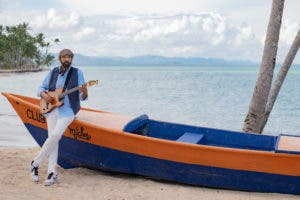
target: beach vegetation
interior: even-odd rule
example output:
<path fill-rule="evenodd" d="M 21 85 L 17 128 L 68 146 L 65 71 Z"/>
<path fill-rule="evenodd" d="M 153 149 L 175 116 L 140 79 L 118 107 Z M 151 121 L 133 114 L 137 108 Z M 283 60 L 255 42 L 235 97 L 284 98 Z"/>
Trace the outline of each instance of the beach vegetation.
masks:
<path fill-rule="evenodd" d="M 50 42 L 46 41 L 45 35 L 42 33 L 35 34 L 31 32 L 31 27 L 30 29 L 29 24 L 24 22 L 17 25 L 10 26 L 6 26 L 0 25 L 0 69 L 7 69 L 16 70 L 39 69 L 48 66 L 48 67 L 52 64 L 54 60 L 54 56 L 48 52 L 50 46 Z M 60 40 L 56 37 L 52 42 L 57 44 Z"/>

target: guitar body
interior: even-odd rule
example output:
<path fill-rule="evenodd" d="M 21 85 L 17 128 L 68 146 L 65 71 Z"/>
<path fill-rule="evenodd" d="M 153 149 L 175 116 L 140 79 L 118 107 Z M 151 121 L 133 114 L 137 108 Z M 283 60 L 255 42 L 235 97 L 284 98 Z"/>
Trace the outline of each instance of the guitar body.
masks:
<path fill-rule="evenodd" d="M 63 102 L 59 99 L 59 95 L 62 94 L 63 90 L 63 88 L 59 88 L 54 91 L 51 91 L 47 92 L 48 95 L 53 98 L 52 102 L 48 103 L 45 99 L 41 98 L 40 103 L 40 111 L 43 115 L 44 114 L 51 112 L 54 108 L 59 107 L 63 105 Z"/>

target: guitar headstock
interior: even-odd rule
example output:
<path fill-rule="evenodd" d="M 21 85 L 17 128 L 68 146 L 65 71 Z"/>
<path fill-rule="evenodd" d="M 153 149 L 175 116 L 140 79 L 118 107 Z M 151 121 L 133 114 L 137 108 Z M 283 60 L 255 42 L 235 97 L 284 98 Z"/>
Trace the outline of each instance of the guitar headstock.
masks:
<path fill-rule="evenodd" d="M 98 80 L 90 80 L 92 81 L 88 81 L 86 84 L 86 86 L 90 86 L 97 85 L 98 84 Z"/>

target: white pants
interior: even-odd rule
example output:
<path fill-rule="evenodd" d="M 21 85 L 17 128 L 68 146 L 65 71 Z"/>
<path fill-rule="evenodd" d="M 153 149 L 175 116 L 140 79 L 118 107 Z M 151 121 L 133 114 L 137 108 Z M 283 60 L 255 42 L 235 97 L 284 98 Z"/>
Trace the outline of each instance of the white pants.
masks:
<path fill-rule="evenodd" d="M 74 116 L 66 117 L 59 117 L 58 109 L 57 108 L 50 112 L 46 118 L 47 119 L 48 131 L 48 137 L 44 144 L 43 145 L 41 150 L 34 160 L 34 162 L 38 164 L 40 166 L 47 158 L 49 159 L 48 166 L 48 174 L 52 172 L 56 172 L 56 166 L 57 162 L 58 154 L 59 141 L 65 131 L 70 124 L 74 119 Z"/>

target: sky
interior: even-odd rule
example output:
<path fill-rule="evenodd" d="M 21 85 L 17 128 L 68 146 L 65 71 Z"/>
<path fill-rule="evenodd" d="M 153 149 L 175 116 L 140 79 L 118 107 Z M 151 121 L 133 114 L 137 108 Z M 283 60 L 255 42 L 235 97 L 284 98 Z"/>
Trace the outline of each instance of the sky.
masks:
<path fill-rule="evenodd" d="M 62 42 L 50 45 L 50 51 L 55 53 L 64 48 L 71 48 L 74 52 L 89 56 L 110 57 L 128 57 L 144 55 L 158 55 L 170 57 L 189 57 L 222 58 L 229 60 L 242 60 L 261 61 L 264 42 L 272 1 L 268 0 L 253 0 L 249 1 L 237 0 L 153 0 L 149 1 L 133 0 L 51 0 L 13 0 L 0 0 L 0 25 L 14 25 L 24 22 L 28 22 L 33 34 L 44 33 L 47 40 L 51 42 L 57 37 Z M 277 61 L 283 61 L 300 26 L 300 0 L 286 0 L 281 29 Z M 294 62 L 300 63 L 300 52 Z"/>

